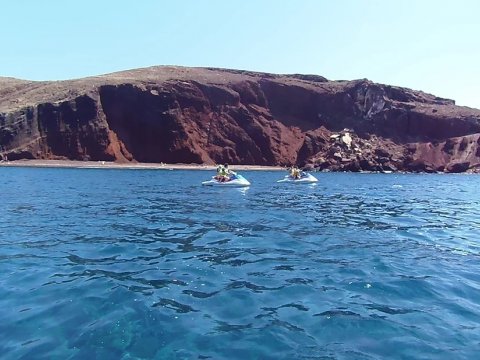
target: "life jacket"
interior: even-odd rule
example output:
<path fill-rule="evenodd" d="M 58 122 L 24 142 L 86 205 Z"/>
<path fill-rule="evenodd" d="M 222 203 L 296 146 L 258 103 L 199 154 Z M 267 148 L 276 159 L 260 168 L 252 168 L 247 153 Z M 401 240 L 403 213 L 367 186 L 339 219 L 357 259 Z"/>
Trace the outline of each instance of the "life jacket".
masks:
<path fill-rule="evenodd" d="M 220 165 L 217 169 L 217 175 L 222 176 L 226 176 L 228 175 L 228 171 L 224 166 Z"/>

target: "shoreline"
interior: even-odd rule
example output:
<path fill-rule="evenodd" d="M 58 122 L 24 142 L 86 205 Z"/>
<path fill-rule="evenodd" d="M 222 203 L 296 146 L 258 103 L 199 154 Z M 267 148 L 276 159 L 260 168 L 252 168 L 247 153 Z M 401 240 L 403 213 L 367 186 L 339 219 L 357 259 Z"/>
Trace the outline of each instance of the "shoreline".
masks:
<path fill-rule="evenodd" d="M 29 167 L 52 168 L 74 168 L 97 169 L 104 169 L 153 170 L 205 170 L 209 171 L 216 170 L 216 165 L 192 164 L 176 164 L 154 163 L 120 163 L 104 161 L 87 161 L 65 160 L 15 160 L 13 161 L 6 161 L 0 162 L 0 167 Z M 235 171 L 285 171 L 285 168 L 277 166 L 242 165 L 241 165 L 230 164 L 230 168 Z"/>
<path fill-rule="evenodd" d="M 195 164 L 177 164 L 155 163 L 121 163 L 105 161 L 90 161 L 68 160 L 48 160 L 26 159 L 21 160 L 5 161 L 0 161 L 0 168 L 5 167 L 20 167 L 43 168 L 65 168 L 88 169 L 107 169 L 130 170 L 193 170 L 216 171 L 217 165 Z M 247 165 L 241 165 L 229 164 L 230 169 L 234 171 L 286 171 L 287 167 L 275 166 Z M 363 171 L 353 173 L 364 174 L 430 174 L 426 172 L 382 171 L 376 172 Z M 475 172 L 466 171 L 468 172 L 458 173 L 437 172 L 434 174 L 462 174 L 466 175 L 479 174 Z M 335 173 L 335 171 L 324 171 L 319 172 L 330 173 Z"/>

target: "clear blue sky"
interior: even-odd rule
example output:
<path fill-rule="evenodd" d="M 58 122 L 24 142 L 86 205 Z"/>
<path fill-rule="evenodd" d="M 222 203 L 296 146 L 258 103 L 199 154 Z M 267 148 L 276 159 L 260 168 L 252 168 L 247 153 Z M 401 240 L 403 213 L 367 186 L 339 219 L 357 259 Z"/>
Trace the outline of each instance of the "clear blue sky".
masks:
<path fill-rule="evenodd" d="M 0 0 L 2 31 L 0 38 L 0 75 L 36 80 L 52 80 L 74 78 L 154 65 L 206 66 L 243 69 L 280 73 L 308 73 L 319 74 L 333 80 L 367 78 L 373 81 L 423 90 L 439 96 L 456 99 L 457 104 L 480 108 L 480 1 L 472 0 L 437 1 L 429 0 L 290 0 L 140 0 L 136 1 L 118 0 Z"/>

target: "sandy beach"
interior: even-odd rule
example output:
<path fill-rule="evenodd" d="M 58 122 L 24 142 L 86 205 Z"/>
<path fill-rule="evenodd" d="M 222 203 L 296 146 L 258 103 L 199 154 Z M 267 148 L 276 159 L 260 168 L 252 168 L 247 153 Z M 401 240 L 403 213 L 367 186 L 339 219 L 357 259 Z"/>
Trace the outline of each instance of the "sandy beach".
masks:
<path fill-rule="evenodd" d="M 18 160 L 14 161 L 6 161 L 0 162 L 0 166 L 7 167 L 37 167 L 60 168 L 78 168 L 97 169 L 101 168 L 108 169 L 124 169 L 167 170 L 205 170 L 212 171 L 216 169 L 216 165 L 192 164 L 176 164 L 154 163 L 121 163 L 102 161 L 83 161 L 61 160 Z M 271 166 L 245 165 L 238 165 L 230 164 L 229 167 L 233 170 L 243 171 L 247 170 L 260 171 L 284 171 L 286 168 Z"/>

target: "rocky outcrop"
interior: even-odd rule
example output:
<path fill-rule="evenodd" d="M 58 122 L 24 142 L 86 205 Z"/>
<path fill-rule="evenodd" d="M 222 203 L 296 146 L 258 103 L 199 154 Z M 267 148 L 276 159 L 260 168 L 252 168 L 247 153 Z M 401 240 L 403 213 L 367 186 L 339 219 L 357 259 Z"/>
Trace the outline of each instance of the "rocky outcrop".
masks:
<path fill-rule="evenodd" d="M 235 164 L 280 165 L 297 164 L 321 170 L 344 171 L 411 171 L 480 172 L 480 110 L 456 106 L 452 100 L 444 99 L 418 91 L 373 83 L 367 80 L 333 81 L 314 75 L 278 75 L 235 70 L 171 67 L 154 67 L 76 80 L 53 82 L 33 82 L 0 77 L 0 153 L 11 160 L 25 158 L 156 162 L 177 163 L 212 163 L 227 162 Z"/>

